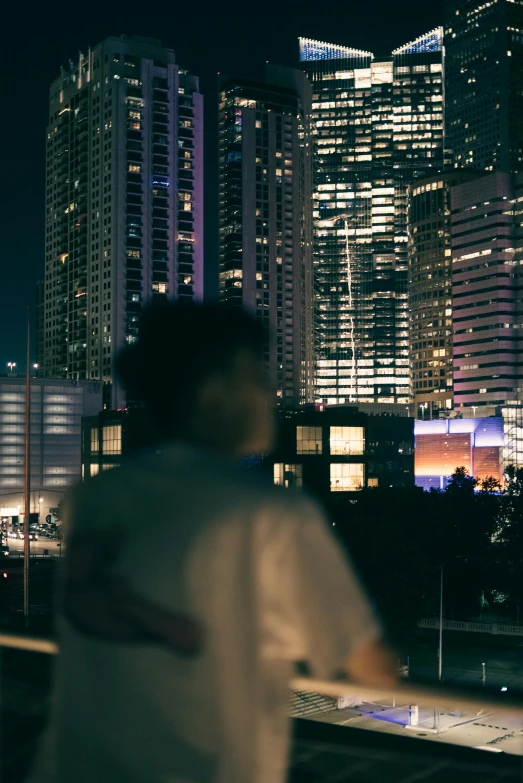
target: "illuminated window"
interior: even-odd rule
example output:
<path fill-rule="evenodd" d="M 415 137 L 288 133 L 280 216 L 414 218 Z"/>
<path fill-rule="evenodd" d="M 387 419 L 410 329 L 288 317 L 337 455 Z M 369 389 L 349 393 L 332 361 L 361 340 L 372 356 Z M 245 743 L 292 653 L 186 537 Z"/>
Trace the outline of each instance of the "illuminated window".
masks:
<path fill-rule="evenodd" d="M 91 464 L 90 467 L 90 476 L 92 477 L 98 474 L 99 472 L 99 465 L 97 464 Z"/>
<path fill-rule="evenodd" d="M 95 454 L 99 452 L 99 434 L 98 427 L 93 427 L 91 430 L 91 453 Z"/>
<path fill-rule="evenodd" d="M 362 455 L 364 452 L 364 427 L 338 427 L 330 427 L 330 453 L 333 455 Z"/>
<path fill-rule="evenodd" d="M 121 433 L 122 429 L 120 425 L 103 426 L 103 454 L 121 454 Z"/>
<path fill-rule="evenodd" d="M 379 485 L 378 478 L 369 478 L 367 483 L 368 485 L 368 487 L 376 487 Z"/>
<path fill-rule="evenodd" d="M 167 284 L 165 283 L 154 283 L 153 282 L 152 287 L 153 292 L 158 293 L 164 294 L 167 293 Z"/>
<path fill-rule="evenodd" d="M 330 468 L 330 488 L 332 492 L 339 491 L 355 491 L 359 490 L 363 487 L 364 479 L 364 465 L 360 463 L 356 464 L 346 463 L 331 463 Z"/>
<path fill-rule="evenodd" d="M 299 426 L 296 428 L 297 440 L 297 454 L 322 454 L 322 427 L 315 427 Z"/>
<path fill-rule="evenodd" d="M 290 487 L 299 488 L 303 487 L 303 469 L 301 464 L 292 464 L 276 463 L 274 466 L 274 484 L 288 488 Z"/>
<path fill-rule="evenodd" d="M 131 172 L 138 173 L 141 171 L 141 167 L 140 165 L 130 164 L 128 167 L 128 171 Z"/>

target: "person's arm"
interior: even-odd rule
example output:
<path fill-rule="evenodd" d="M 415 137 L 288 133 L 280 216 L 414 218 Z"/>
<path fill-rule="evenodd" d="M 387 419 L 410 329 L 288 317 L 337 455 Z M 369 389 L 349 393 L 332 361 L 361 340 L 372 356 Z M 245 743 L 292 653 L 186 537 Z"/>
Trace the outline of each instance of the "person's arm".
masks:
<path fill-rule="evenodd" d="M 382 631 L 352 566 L 344 556 L 318 508 L 310 501 L 293 496 L 289 499 L 269 523 L 261 574 L 264 599 L 264 655 L 271 658 L 283 658 L 297 662 L 306 662 L 312 678 L 329 679 L 346 672 L 350 678 L 369 685 L 389 686 L 395 683 L 395 659 L 382 642 Z"/>
<path fill-rule="evenodd" d="M 374 641 L 364 646 L 348 657 L 345 665 L 345 669 L 350 679 L 356 682 L 377 687 L 392 687 L 397 683 L 398 679 L 396 664 L 397 658 L 389 648 L 380 641 Z"/>

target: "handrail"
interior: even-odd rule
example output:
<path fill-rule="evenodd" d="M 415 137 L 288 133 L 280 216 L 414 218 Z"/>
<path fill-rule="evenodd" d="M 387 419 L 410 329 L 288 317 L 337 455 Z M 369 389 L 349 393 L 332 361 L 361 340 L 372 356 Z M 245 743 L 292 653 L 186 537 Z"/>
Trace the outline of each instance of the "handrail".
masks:
<path fill-rule="evenodd" d="M 404 680 L 392 686 L 375 686 L 357 683 L 342 679 L 333 681 L 327 681 L 299 676 L 291 681 L 291 690 L 313 692 L 336 698 L 347 696 L 353 697 L 357 694 L 366 701 L 381 697 L 400 697 L 405 705 L 438 705 L 451 704 L 453 708 L 468 709 L 484 709 L 501 708 L 504 714 L 523 715 L 523 698 L 507 694 L 501 699 L 497 690 L 485 687 L 479 695 L 476 688 L 459 686 L 451 687 L 439 684 L 420 682 L 411 683 Z"/>
<path fill-rule="evenodd" d="M 418 704 L 452 704 L 453 708 L 474 709 L 502 709 L 504 714 L 516 714 L 521 716 L 523 712 L 523 698 L 506 693 L 501 699 L 496 689 L 484 688 L 479 695 L 476 688 L 459 686 L 454 687 L 424 682 L 410 682 L 403 679 L 393 686 L 375 686 L 357 683 L 344 679 L 329 681 L 305 677 L 294 677 L 289 685 L 293 691 L 317 693 L 334 698 L 357 695 L 367 700 L 387 696 L 401 698 L 404 704 L 414 705 Z M 51 639 L 4 633 L 0 633 L 0 646 L 9 648 L 54 655 L 59 652 L 59 645 Z"/>
<path fill-rule="evenodd" d="M 5 647 L 33 652 L 38 652 L 48 654 L 57 654 L 59 650 L 57 643 L 49 639 L 3 633 L 0 633 L 0 647 Z"/>

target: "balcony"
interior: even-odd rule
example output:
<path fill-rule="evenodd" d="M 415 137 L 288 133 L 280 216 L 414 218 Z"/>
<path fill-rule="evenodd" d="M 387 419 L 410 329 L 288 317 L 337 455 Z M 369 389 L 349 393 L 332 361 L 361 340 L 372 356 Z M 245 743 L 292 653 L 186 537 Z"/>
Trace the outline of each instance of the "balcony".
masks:
<path fill-rule="evenodd" d="M 477 781 L 482 783 L 515 782 L 521 780 L 522 731 L 511 731 L 514 742 L 509 748 L 510 737 L 492 741 L 481 749 L 454 744 L 443 729 L 439 737 L 430 729 L 411 726 L 409 731 L 386 717 L 380 721 L 379 716 L 389 703 L 389 711 L 405 709 L 401 705 L 424 704 L 447 704 L 456 714 L 460 711 L 477 717 L 471 727 L 497 721 L 499 725 L 491 728 L 505 731 L 500 722 L 522 722 L 523 702 L 520 697 L 503 694 L 508 698 L 501 700 L 498 692 L 486 687 L 479 692 L 477 688 L 451 688 L 404 681 L 389 692 L 365 687 L 363 699 L 375 708 L 373 716 L 361 717 L 366 711 L 361 707 L 335 709 L 341 698 L 351 701 L 362 688 L 345 681 L 327 682 L 300 677 L 292 680 L 291 714 L 303 716 L 293 718 L 293 742 L 289 777 L 290 783 L 415 783 L 447 783 Z M 3 743 L 2 780 L 21 780 L 28 769 L 46 721 L 54 655 L 59 651 L 53 639 L 17 635 L 0 632 L 2 671 Z M 352 724 L 371 723 L 376 715 L 372 730 Z M 494 721 L 489 719 L 499 709 L 503 713 Z"/>

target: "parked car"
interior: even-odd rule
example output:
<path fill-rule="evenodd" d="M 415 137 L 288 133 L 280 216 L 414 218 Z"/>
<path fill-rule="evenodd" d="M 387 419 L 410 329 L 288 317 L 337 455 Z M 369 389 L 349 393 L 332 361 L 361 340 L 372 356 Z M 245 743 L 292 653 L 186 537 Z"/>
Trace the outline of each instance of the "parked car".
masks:
<path fill-rule="evenodd" d="M 37 532 L 30 529 L 29 532 L 29 540 L 38 540 L 38 536 Z M 18 530 L 18 538 L 23 540 L 24 538 L 24 532 L 23 528 Z"/>

